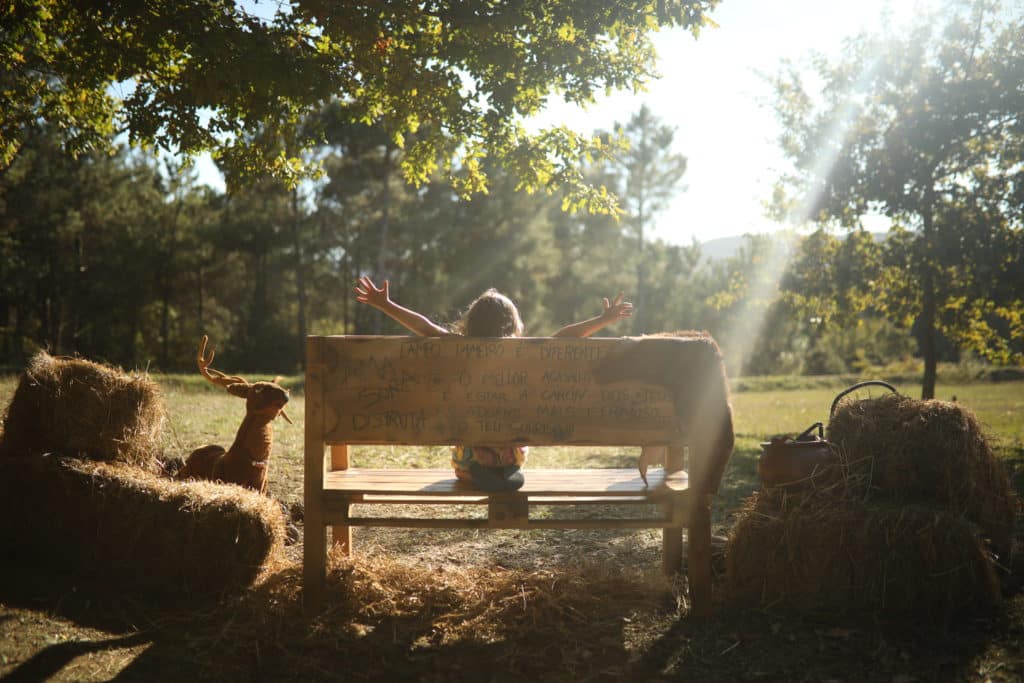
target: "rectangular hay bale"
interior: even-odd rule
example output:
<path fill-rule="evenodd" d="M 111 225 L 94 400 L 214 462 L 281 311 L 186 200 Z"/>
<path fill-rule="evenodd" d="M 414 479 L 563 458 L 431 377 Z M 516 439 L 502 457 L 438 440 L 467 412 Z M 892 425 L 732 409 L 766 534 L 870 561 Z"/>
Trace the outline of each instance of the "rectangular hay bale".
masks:
<path fill-rule="evenodd" d="M 115 368 L 79 358 L 55 357 L 40 351 L 29 362 L 5 412 L 0 454 L 14 456 L 49 453 L 107 461 L 125 462 L 156 472 L 156 456 L 166 416 L 158 385 L 145 374 L 124 372 Z"/>
<path fill-rule="evenodd" d="M 237 486 L 202 482 L 173 482 L 128 465 L 102 463 L 47 455 L 0 458 L 0 542 L 17 565 L 80 574 L 85 579 L 144 594 L 197 596 L 216 594 L 249 586 L 256 580 L 264 566 L 281 552 L 285 533 L 282 510 L 274 500 Z"/>
<path fill-rule="evenodd" d="M 727 548 L 727 594 L 733 603 L 786 609 L 809 614 L 881 614 L 891 617 L 934 618 L 947 624 L 954 616 L 991 612 L 1001 604 L 1000 587 L 992 557 L 974 525 L 947 512 L 919 505 L 869 504 L 838 500 L 814 509 L 806 505 L 785 512 L 772 497 L 761 494 L 757 494 L 732 529 Z"/>

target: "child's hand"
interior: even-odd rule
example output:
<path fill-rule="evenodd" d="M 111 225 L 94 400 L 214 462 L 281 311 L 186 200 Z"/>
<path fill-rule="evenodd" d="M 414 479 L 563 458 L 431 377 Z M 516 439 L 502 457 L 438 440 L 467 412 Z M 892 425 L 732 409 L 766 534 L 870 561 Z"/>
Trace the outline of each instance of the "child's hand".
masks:
<path fill-rule="evenodd" d="M 607 298 L 603 298 L 603 303 L 604 309 L 601 316 L 603 320 L 613 322 L 621 318 L 631 317 L 633 313 L 633 304 L 630 302 L 622 302 L 624 294 L 621 290 L 611 304 Z"/>
<path fill-rule="evenodd" d="M 389 296 L 389 281 L 384 279 L 382 288 L 377 288 L 368 276 L 361 276 L 355 289 L 357 301 L 367 304 L 375 308 L 383 310 L 391 303 Z"/>

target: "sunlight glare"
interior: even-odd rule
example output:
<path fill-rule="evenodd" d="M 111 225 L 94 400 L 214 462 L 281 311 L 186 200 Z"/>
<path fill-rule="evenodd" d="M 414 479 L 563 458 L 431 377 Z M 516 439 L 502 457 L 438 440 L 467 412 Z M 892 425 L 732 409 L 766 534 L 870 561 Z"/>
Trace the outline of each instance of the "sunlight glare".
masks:
<path fill-rule="evenodd" d="M 770 303 L 777 297 L 779 286 L 793 252 L 788 242 L 774 238 L 769 244 L 768 253 L 759 255 L 752 261 L 756 268 L 745 277 L 750 290 L 745 310 L 734 318 L 724 338 L 728 343 L 729 357 L 726 363 L 734 373 L 741 373 L 754 345 L 761 338 Z M 798 227 L 805 225 L 814 218 L 811 214 L 823 192 L 824 182 L 836 162 L 852 126 L 860 111 L 860 104 L 881 64 L 880 58 L 867 60 L 840 107 L 832 124 L 818 145 L 819 155 L 812 167 L 812 172 L 807 184 L 807 191 L 790 216 L 791 223 Z"/>

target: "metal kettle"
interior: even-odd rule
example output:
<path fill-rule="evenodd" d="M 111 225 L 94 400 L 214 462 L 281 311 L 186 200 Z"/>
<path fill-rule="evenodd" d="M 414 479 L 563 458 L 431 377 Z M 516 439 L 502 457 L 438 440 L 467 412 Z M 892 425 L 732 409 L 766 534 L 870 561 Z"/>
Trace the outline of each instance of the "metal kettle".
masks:
<path fill-rule="evenodd" d="M 765 486 L 777 486 L 798 483 L 811 477 L 818 468 L 837 462 L 837 456 L 830 443 L 824 436 L 824 426 L 822 422 L 816 422 L 794 438 L 780 436 L 761 443 L 762 453 L 758 462 L 758 474 Z M 838 394 L 833 401 L 829 415 L 830 419 L 834 414 L 840 400 L 848 394 L 866 386 L 879 385 L 897 393 L 893 386 L 881 380 L 869 380 L 852 385 Z"/>

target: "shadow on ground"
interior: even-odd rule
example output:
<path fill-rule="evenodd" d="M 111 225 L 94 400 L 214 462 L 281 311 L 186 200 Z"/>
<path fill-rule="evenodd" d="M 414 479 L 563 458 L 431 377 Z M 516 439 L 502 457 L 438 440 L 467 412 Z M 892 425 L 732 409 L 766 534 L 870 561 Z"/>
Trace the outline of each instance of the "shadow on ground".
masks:
<path fill-rule="evenodd" d="M 732 608 L 719 602 L 712 617 L 702 620 L 687 616 L 682 582 L 657 582 L 641 575 L 563 567 L 532 573 L 479 566 L 463 571 L 379 559 L 334 566 L 330 575 L 326 612 L 310 620 L 302 615 L 299 566 L 288 565 L 249 591 L 213 602 L 178 605 L 129 599 L 71 585 L 67 577 L 5 575 L 0 596 L 7 612 L 0 618 L 4 644 L 21 625 L 15 623 L 24 609 L 71 632 L 68 641 L 45 644 L 3 668 L 5 681 L 107 679 L 77 665 L 90 656 L 97 672 L 115 668 L 115 680 L 199 681 L 204 680 L 303 681 L 400 680 L 587 681 L 591 680 L 800 681 L 1012 681 L 1024 677 L 1024 599 L 1013 595 L 1003 616 L 939 626 L 842 618 L 824 619 Z M 120 661 L 102 663 L 106 655 Z"/>

